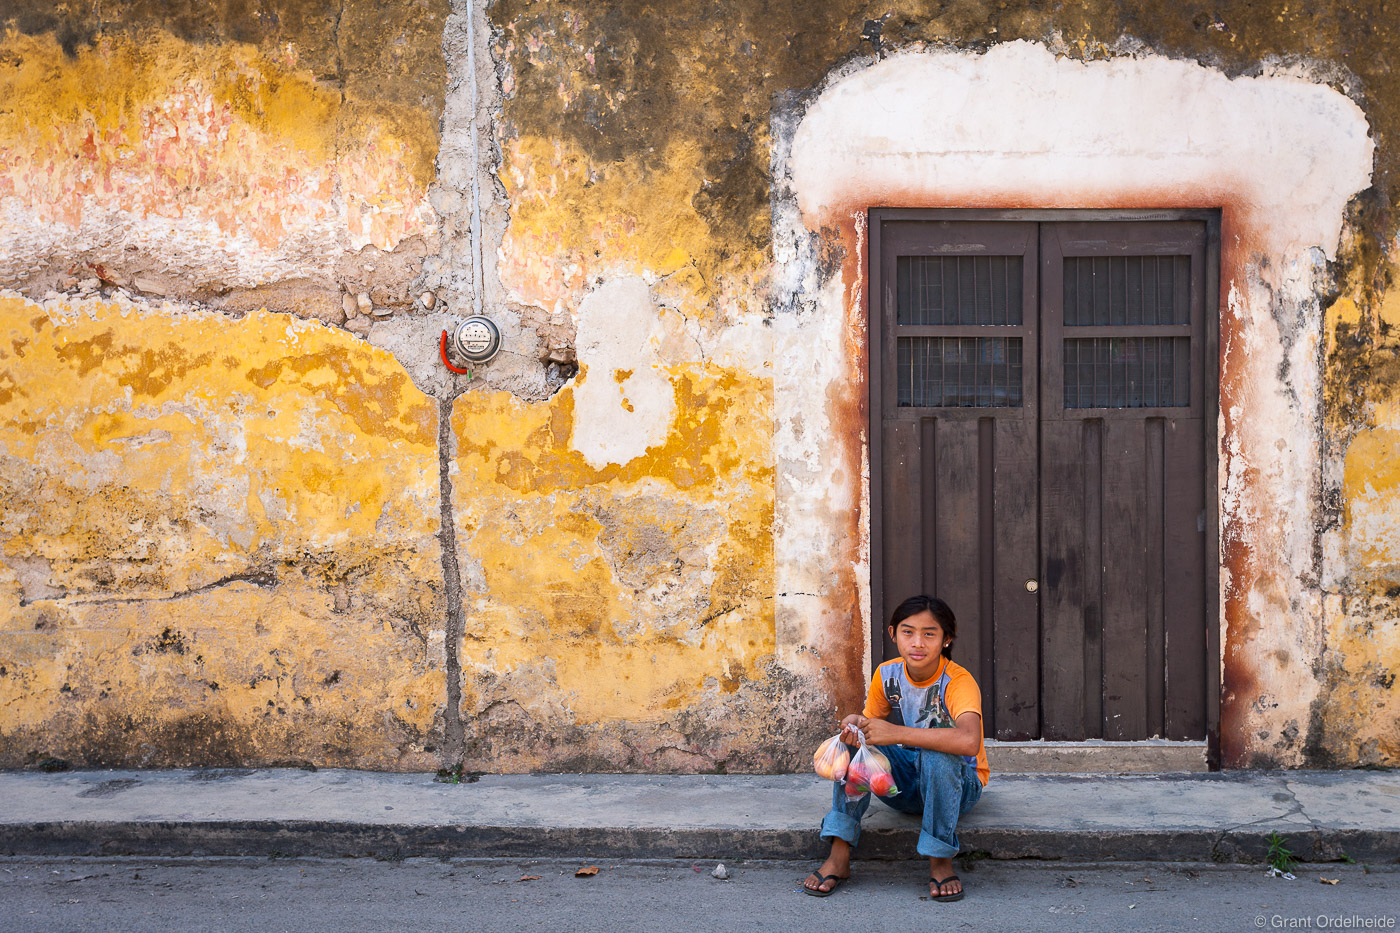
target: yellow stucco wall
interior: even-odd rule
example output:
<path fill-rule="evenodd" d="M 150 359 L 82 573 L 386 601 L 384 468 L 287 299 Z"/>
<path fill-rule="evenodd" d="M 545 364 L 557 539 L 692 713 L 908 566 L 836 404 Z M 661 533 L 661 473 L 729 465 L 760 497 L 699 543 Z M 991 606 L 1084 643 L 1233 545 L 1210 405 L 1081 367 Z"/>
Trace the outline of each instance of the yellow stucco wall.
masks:
<path fill-rule="evenodd" d="M 311 761 L 384 768 L 429 767 L 436 759 L 444 680 L 437 532 L 436 406 L 416 391 L 393 358 L 339 331 L 271 314 L 237 320 L 99 301 L 38 303 L 0 298 L 0 690 L 0 755 L 9 767 L 51 755 L 89 764 L 231 764 L 254 761 Z"/>
<path fill-rule="evenodd" d="M 569 445 L 574 425 L 573 387 L 563 389 L 547 404 L 523 404 L 506 393 L 461 396 L 452 415 L 457 448 L 454 502 L 462 561 L 475 567 L 463 589 L 467 614 L 463 651 L 469 765 L 489 768 L 506 752 L 512 769 L 556 765 L 563 759 L 606 761 L 631 744 L 623 760 L 634 767 L 708 767 L 707 758 L 771 741 L 773 699 L 756 695 L 774 651 L 772 600 L 772 519 L 771 386 L 735 370 L 695 366 L 668 373 L 677 404 L 664 441 L 624 465 L 593 468 Z M 707 717 L 724 720 L 726 732 L 701 737 L 695 725 Z M 584 373 L 581 380 L 611 375 Z"/>
<path fill-rule="evenodd" d="M 1323 726 L 1317 746 L 1321 763 L 1389 764 L 1400 758 L 1400 693 L 1394 688 L 1400 663 L 1400 432 L 1400 412 L 1393 393 L 1400 374 L 1400 287 L 1381 288 L 1354 287 L 1330 306 L 1327 315 L 1328 427 L 1340 448 L 1340 517 L 1327 539 L 1328 555 L 1346 574 L 1326 600 L 1323 633 L 1325 699 L 1317 714 Z M 1391 266 L 1386 277 L 1393 282 L 1400 270 Z"/>

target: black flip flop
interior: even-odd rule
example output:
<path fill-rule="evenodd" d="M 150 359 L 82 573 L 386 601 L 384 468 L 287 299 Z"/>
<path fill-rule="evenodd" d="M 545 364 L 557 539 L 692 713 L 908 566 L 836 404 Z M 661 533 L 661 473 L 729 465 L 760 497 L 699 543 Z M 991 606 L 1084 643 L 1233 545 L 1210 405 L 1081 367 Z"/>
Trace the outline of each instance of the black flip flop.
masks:
<path fill-rule="evenodd" d="M 818 879 L 818 887 L 814 888 L 803 885 L 804 891 L 811 896 L 826 897 L 835 892 L 843 881 L 848 880 L 849 876 L 845 877 L 833 875 L 825 875 L 816 870 L 810 873 Z M 828 890 L 821 890 L 820 886 L 828 881 L 835 881 Z"/>
<path fill-rule="evenodd" d="M 952 902 L 962 900 L 965 894 L 965 888 L 953 894 L 944 895 L 940 894 L 931 894 L 929 899 L 940 902 Z M 955 873 L 941 880 L 931 876 L 929 880 L 932 884 L 936 885 L 936 889 L 940 891 L 943 885 L 951 881 L 960 879 Z"/>

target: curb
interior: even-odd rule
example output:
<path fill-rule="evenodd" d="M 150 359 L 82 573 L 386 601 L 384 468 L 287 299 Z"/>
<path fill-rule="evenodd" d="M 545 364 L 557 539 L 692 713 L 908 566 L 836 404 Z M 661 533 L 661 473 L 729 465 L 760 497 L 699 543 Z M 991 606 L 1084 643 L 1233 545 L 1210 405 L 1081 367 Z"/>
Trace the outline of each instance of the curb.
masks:
<path fill-rule="evenodd" d="M 584 828 L 395 824 L 276 820 L 272 821 L 151 822 L 79 821 L 0 825 L 0 853 L 11 856 L 205 856 L 401 858 L 436 857 L 538 858 L 555 857 L 661 859 L 757 859 L 796 860 L 824 857 L 827 848 L 814 830 Z M 1257 829 L 1067 832 L 1035 830 L 969 829 L 960 832 L 963 858 L 1093 861 L 1166 861 L 1262 864 L 1270 834 Z M 1279 833 L 1297 860 L 1305 862 L 1354 861 L 1381 864 L 1400 862 L 1400 832 L 1338 829 Z M 863 833 L 859 853 L 862 859 L 903 860 L 913 856 L 918 829 L 871 829 Z"/>

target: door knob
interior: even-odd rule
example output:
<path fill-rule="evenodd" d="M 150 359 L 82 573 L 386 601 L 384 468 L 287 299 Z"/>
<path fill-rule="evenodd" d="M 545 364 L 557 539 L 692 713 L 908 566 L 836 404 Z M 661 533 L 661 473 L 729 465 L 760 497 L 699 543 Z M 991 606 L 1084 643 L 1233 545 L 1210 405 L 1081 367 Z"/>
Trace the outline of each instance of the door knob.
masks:
<path fill-rule="evenodd" d="M 1028 579 L 1025 583 L 1025 588 L 1028 593 L 1034 593 L 1038 592 L 1039 584 L 1037 580 L 1033 579 Z"/>

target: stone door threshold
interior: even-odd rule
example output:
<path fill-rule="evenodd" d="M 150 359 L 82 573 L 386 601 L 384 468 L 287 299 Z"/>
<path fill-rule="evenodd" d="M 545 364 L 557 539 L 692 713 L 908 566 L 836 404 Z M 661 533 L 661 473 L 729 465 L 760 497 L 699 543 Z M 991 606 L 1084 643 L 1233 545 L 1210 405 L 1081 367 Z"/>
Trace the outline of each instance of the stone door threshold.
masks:
<path fill-rule="evenodd" d="M 1117 742 L 1098 740 L 1071 742 L 1045 741 L 1008 742 L 988 739 L 985 743 L 989 766 L 993 773 L 1133 773 L 1208 772 L 1207 742 L 1155 740 Z"/>

